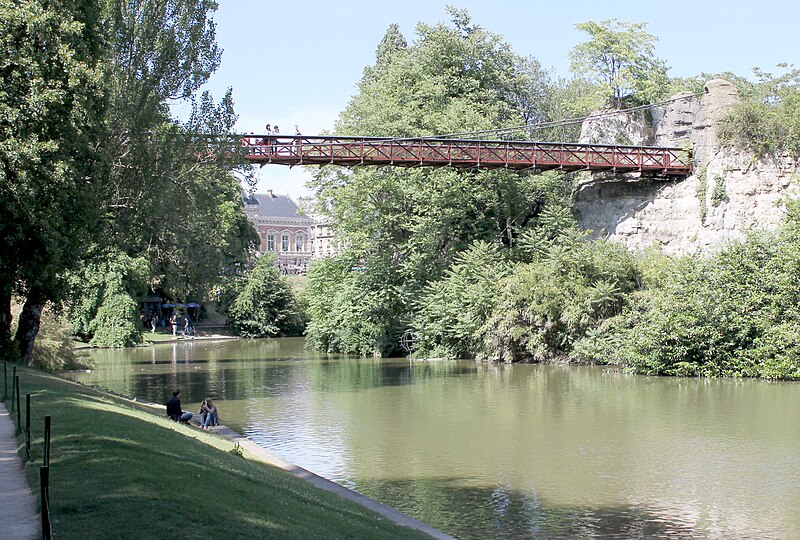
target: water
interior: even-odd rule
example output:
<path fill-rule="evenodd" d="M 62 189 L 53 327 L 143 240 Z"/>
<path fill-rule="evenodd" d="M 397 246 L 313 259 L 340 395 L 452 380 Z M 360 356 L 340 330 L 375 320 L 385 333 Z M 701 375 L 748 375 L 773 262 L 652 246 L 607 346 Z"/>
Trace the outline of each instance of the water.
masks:
<path fill-rule="evenodd" d="M 519 365 L 485 365 L 472 362 L 409 362 L 403 359 L 360 359 L 307 353 L 300 339 L 212 342 L 199 341 L 123 350 L 100 350 L 89 352 L 97 367 L 92 373 L 69 375 L 76 380 L 124 394 L 164 403 L 175 386 L 181 387 L 184 409 L 196 410 L 205 396 L 217 399 L 222 421 L 288 460 L 385 503 L 460 538 L 793 538 L 800 529 L 800 463 L 796 457 L 800 441 L 800 384 L 629 376 L 605 368 Z"/>

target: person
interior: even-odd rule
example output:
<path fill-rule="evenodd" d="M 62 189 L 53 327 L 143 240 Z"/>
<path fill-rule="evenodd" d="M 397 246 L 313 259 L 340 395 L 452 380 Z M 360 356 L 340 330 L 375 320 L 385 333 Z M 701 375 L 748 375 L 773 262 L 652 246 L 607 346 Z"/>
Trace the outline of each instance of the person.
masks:
<path fill-rule="evenodd" d="M 184 317 L 184 336 L 190 336 L 191 334 L 191 327 L 190 318 L 188 314 Z"/>
<path fill-rule="evenodd" d="M 274 153 L 278 152 L 277 139 L 273 138 L 272 141 L 273 141 L 272 148 L 272 152 Z M 279 126 L 275 125 L 272 130 L 272 134 L 276 136 L 280 134 Z"/>
<path fill-rule="evenodd" d="M 209 426 L 215 426 L 219 424 L 218 412 L 216 406 L 210 398 L 207 398 L 201 407 L 201 411 L 204 410 L 201 414 L 201 429 L 207 430 Z"/>
<path fill-rule="evenodd" d="M 175 336 L 177 335 L 177 318 L 175 313 L 174 312 L 171 316 L 170 320 L 170 324 L 172 328 L 172 335 Z"/>
<path fill-rule="evenodd" d="M 155 333 L 158 320 L 157 314 L 153 313 L 150 321 L 151 329 L 152 332 Z"/>
<path fill-rule="evenodd" d="M 296 139 L 294 142 L 295 151 L 296 155 L 300 156 L 302 152 L 302 142 L 300 139 Z M 295 135 L 297 137 L 301 136 L 298 125 L 294 125 Z"/>
<path fill-rule="evenodd" d="M 180 422 L 187 423 L 193 417 L 193 413 L 187 411 L 187 412 L 182 411 L 179 396 L 181 391 L 178 387 L 172 392 L 172 397 L 166 404 L 166 413 L 172 420 Z"/>

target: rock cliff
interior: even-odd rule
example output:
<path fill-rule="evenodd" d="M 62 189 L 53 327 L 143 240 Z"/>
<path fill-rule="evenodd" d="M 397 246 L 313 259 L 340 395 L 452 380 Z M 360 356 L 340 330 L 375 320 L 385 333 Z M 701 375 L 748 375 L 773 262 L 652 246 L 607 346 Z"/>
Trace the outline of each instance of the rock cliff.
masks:
<path fill-rule="evenodd" d="M 706 82 L 701 99 L 687 92 L 674 96 L 665 108 L 652 108 L 650 112 L 638 110 L 632 114 L 604 111 L 586 119 L 580 142 L 692 147 L 695 163 L 695 174 L 683 180 L 662 180 L 642 178 L 635 175 L 615 176 L 585 175 L 580 182 L 574 209 L 580 225 L 597 236 L 618 240 L 635 249 L 645 248 L 658 243 L 666 253 L 679 254 L 712 251 L 730 239 L 740 238 L 751 228 L 775 229 L 781 222 L 785 214 L 784 199 L 799 195 L 800 163 L 786 154 L 768 159 L 759 159 L 740 150 L 722 147 L 718 134 L 720 120 L 740 101 L 736 87 L 726 81 L 717 79 Z"/>

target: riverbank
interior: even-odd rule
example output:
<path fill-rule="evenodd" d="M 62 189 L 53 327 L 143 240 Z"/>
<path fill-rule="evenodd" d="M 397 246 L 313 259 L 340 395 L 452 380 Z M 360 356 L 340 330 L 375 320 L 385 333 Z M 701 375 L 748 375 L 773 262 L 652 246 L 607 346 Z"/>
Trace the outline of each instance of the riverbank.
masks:
<path fill-rule="evenodd" d="M 429 538 L 423 533 L 397 525 L 358 504 L 318 488 L 284 470 L 259 462 L 247 448 L 211 433 L 176 424 L 152 412 L 150 408 L 35 370 L 20 368 L 21 394 L 32 393 L 33 460 L 41 463 L 43 416 L 52 415 L 51 486 L 51 513 L 55 535 L 66 538 L 98 538 L 112 536 L 127 538 L 220 538 L 224 537 L 319 538 Z M 38 494 L 38 474 L 35 466 L 27 466 L 28 480 Z"/>

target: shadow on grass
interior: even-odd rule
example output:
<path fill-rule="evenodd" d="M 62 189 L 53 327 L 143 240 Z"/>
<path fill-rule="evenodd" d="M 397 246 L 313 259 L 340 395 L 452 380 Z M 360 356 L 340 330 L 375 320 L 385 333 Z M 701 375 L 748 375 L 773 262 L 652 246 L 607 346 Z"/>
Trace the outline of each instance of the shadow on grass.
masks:
<path fill-rule="evenodd" d="M 319 490 L 281 470 L 242 458 L 204 443 L 199 438 L 224 448 L 233 446 L 229 441 L 175 423 L 127 403 L 80 386 L 35 372 L 25 373 L 26 387 L 36 396 L 32 418 L 53 416 L 51 462 L 51 515 L 56 536 L 67 538 L 424 538 L 421 534 L 390 524 L 363 508 Z M 36 430 L 34 460 L 41 462 L 41 431 Z M 28 468 L 33 486 L 37 486 L 32 468 Z"/>

